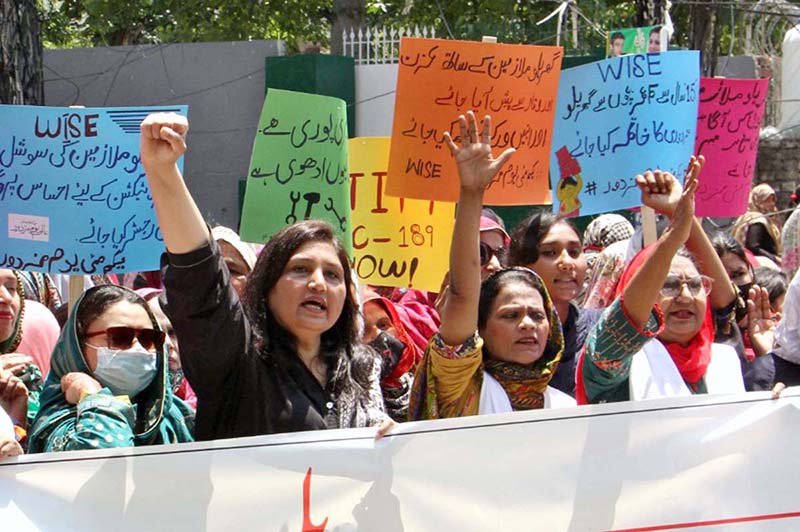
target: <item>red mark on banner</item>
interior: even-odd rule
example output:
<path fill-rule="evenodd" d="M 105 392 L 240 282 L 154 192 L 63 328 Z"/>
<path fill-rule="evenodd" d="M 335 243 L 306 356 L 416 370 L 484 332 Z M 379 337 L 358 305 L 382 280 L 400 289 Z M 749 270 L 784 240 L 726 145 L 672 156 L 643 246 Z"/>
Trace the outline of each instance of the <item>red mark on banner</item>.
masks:
<path fill-rule="evenodd" d="M 315 525 L 311 522 L 310 513 L 311 482 L 312 470 L 313 468 L 309 467 L 303 483 L 303 523 L 302 532 L 324 532 L 328 521 L 328 517 L 325 518 L 321 525 Z"/>

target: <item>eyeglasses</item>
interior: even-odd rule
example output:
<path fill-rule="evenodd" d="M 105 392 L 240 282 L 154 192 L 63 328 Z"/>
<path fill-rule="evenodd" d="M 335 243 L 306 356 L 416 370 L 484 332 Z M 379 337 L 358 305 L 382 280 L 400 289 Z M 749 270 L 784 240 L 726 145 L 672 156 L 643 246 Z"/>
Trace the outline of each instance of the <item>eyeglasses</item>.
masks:
<path fill-rule="evenodd" d="M 682 291 L 684 285 L 687 286 L 692 296 L 698 296 L 703 291 L 707 296 L 712 289 L 713 279 L 707 276 L 703 275 L 687 279 L 679 276 L 669 275 L 665 280 L 660 291 L 664 297 L 677 297 Z"/>
<path fill-rule="evenodd" d="M 480 262 L 481 266 L 484 266 L 490 262 L 492 258 L 496 256 L 499 262 L 503 264 L 505 258 L 506 252 L 506 247 L 501 247 L 494 249 L 489 245 L 481 241 L 480 246 Z"/>
<path fill-rule="evenodd" d="M 135 328 L 123 326 L 117 326 L 91 333 L 87 333 L 86 339 L 106 334 L 107 338 L 107 348 L 123 350 L 130 349 L 133 345 L 136 338 L 143 348 L 149 351 L 161 350 L 164 344 L 165 338 L 165 333 L 151 328 Z"/>

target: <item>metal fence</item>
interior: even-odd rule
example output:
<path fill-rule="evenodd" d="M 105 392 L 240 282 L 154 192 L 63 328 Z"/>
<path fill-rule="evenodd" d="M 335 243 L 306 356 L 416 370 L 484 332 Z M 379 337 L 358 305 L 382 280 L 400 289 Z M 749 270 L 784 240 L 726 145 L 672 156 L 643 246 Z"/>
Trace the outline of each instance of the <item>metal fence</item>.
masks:
<path fill-rule="evenodd" d="M 347 30 L 343 31 L 343 46 L 344 54 L 354 58 L 356 64 L 390 64 L 398 62 L 400 42 L 402 37 L 412 37 L 435 38 L 436 34 L 435 29 L 426 27 L 402 28 L 384 27 L 371 27 Z"/>

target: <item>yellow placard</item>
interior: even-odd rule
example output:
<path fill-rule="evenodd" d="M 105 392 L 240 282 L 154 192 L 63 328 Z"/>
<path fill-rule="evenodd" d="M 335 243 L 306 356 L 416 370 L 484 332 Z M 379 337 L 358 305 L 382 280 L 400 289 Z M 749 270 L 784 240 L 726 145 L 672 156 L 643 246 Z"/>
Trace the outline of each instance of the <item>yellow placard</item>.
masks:
<path fill-rule="evenodd" d="M 409 199 L 385 196 L 385 189 L 389 157 L 390 137 L 362 137 L 349 140 L 350 195 L 353 245 L 353 267 L 362 282 L 375 286 L 406 287 L 438 292 L 447 269 L 454 222 L 455 203 Z"/>

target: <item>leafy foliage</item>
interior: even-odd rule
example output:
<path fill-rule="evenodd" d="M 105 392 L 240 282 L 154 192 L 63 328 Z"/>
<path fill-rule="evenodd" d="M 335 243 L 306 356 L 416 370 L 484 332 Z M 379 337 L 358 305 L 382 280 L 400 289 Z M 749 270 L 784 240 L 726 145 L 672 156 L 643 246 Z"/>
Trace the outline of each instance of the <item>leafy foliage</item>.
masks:
<path fill-rule="evenodd" d="M 327 43 L 333 1 L 283 0 L 227 0 L 223 2 L 210 2 L 206 0 L 39 0 L 46 46 L 66 47 L 100 45 L 269 39 L 283 39 L 292 47 L 303 41 Z"/>

